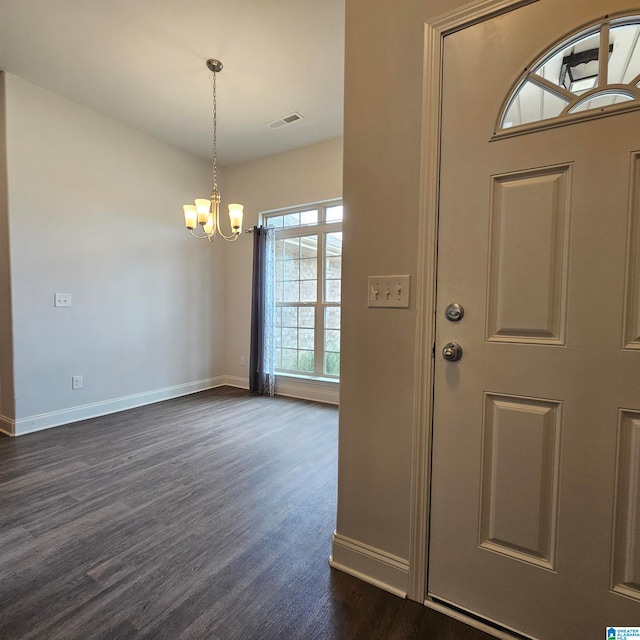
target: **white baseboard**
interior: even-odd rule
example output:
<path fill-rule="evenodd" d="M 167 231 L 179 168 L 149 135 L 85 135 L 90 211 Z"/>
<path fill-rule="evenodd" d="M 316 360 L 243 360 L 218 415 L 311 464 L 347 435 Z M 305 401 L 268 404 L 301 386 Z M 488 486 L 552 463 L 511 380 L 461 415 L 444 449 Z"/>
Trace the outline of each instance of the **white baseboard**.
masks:
<path fill-rule="evenodd" d="M 337 405 L 339 404 L 339 382 L 292 376 L 288 376 L 276 375 L 276 387 L 275 391 L 276 395 Z M 245 389 L 249 388 L 249 379 L 236 376 L 222 376 L 223 384 L 234 387 Z"/>
<path fill-rule="evenodd" d="M 11 419 L 3 415 L 0 415 L 0 434 L 4 434 L 8 436 L 13 436 L 15 431 L 15 422 Z"/>
<path fill-rule="evenodd" d="M 225 385 L 224 377 L 220 376 L 193 382 L 89 404 L 18 419 L 14 421 L 9 421 L 10 430 L 6 432 L 4 427 L 5 421 L 0 421 L 0 430 L 8 435 L 18 436 L 78 421 L 92 418 L 190 394 Z"/>
<path fill-rule="evenodd" d="M 332 540 L 332 553 L 329 559 L 330 566 L 351 575 L 402 598 L 407 598 L 409 567 L 408 561 L 347 537 L 334 533 Z"/>
<path fill-rule="evenodd" d="M 133 408 L 222 386 L 230 386 L 243 389 L 249 389 L 249 379 L 237 376 L 219 376 L 212 378 L 89 404 L 13 420 L 0 415 L 0 433 L 11 436 L 18 436 Z M 276 394 L 285 396 L 338 405 L 339 384 L 325 381 L 291 377 L 278 377 L 276 385 Z"/>
<path fill-rule="evenodd" d="M 246 378 L 235 376 L 230 376 L 227 375 L 219 377 L 222 381 L 222 385 L 227 386 L 249 390 L 249 382 L 248 378 Z"/>
<path fill-rule="evenodd" d="M 277 375 L 275 393 L 278 395 L 336 405 L 339 405 L 339 384 L 338 382 L 291 376 Z"/>

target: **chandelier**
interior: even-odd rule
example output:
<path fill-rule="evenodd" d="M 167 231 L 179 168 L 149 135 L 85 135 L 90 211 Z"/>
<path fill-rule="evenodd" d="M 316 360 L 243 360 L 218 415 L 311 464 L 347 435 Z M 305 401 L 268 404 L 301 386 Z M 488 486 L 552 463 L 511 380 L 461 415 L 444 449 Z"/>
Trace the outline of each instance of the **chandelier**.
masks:
<path fill-rule="evenodd" d="M 234 203 L 228 205 L 230 224 L 232 233 L 228 236 L 222 233 L 219 220 L 219 212 L 221 197 L 218 187 L 217 174 L 217 112 L 216 75 L 222 70 L 223 66 L 219 60 L 209 59 L 206 63 L 211 73 L 211 82 L 213 90 L 213 189 L 210 199 L 202 198 L 195 199 L 194 204 L 183 205 L 186 227 L 194 238 L 207 239 L 212 242 L 217 233 L 226 241 L 235 241 L 242 232 L 243 205 Z M 200 235 L 193 231 L 200 226 L 204 235 Z"/>

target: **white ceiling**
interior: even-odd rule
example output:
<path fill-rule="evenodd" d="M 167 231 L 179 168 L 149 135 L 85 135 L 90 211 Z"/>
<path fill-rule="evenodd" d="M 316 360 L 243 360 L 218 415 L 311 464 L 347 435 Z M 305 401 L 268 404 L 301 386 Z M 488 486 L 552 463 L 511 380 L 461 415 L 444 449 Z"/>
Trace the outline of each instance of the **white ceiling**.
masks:
<path fill-rule="evenodd" d="M 207 58 L 220 58 L 225 68 L 217 75 L 218 113 L 218 151 L 220 164 L 232 164 L 298 147 L 342 135 L 344 36 L 344 0 L 0 0 L 0 68 L 196 155 L 212 158 L 212 94 Z M 275 130 L 265 124 L 298 111 L 305 119 Z"/>

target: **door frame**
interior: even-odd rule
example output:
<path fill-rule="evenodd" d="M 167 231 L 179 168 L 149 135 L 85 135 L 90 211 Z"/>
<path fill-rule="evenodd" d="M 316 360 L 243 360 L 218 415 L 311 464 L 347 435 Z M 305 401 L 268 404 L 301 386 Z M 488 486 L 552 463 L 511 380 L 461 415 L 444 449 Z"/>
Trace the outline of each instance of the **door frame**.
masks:
<path fill-rule="evenodd" d="M 444 38 L 448 35 L 500 15 L 533 3 L 539 0 L 482 0 L 472 2 L 425 23 L 424 32 L 421 162 L 421 180 L 418 231 L 418 239 L 416 323 L 415 398 L 413 414 L 410 544 L 407 597 L 439 610 L 445 610 L 442 606 L 430 602 L 427 597 L 429 527 L 434 376 L 435 312 L 437 237 L 439 206 L 440 156 L 442 114 L 441 110 Z M 474 626 L 484 626 L 475 621 Z"/>

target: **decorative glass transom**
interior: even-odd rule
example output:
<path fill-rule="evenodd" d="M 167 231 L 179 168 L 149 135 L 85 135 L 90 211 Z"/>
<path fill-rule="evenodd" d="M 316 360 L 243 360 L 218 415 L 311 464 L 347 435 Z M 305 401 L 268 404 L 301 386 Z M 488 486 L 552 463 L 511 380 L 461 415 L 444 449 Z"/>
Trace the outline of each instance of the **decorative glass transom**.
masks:
<path fill-rule="evenodd" d="M 525 75 L 521 77 L 505 106 L 499 121 L 499 130 L 505 130 L 538 122 L 542 124 L 552 119 L 573 114 L 580 118 L 595 110 L 608 111 L 618 108 L 640 108 L 640 16 L 627 16 L 593 26 L 574 35 L 543 55 L 527 69 Z"/>

